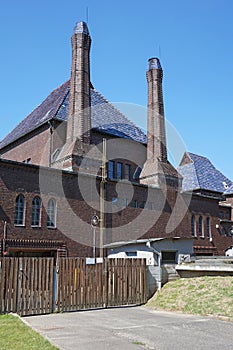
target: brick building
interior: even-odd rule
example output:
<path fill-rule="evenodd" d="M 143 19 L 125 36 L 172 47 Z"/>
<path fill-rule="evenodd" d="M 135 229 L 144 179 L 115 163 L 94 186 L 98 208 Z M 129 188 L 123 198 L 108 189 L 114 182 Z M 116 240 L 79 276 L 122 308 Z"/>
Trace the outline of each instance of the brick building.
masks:
<path fill-rule="evenodd" d="M 0 219 L 2 223 L 0 230 L 1 254 L 38 256 L 92 256 L 93 236 L 93 227 L 96 231 L 96 246 L 101 247 L 107 243 L 143 238 L 170 237 L 193 237 L 195 253 L 201 255 L 223 255 L 225 250 L 232 245 L 231 188 L 232 182 L 214 168 L 208 159 L 189 153 L 185 154 L 178 169 L 174 168 L 168 160 L 167 153 L 162 85 L 163 71 L 158 58 L 150 59 L 147 73 L 148 91 L 148 126 L 147 135 L 103 97 L 93 86 L 90 79 L 90 51 L 91 39 L 88 28 L 83 21 L 75 26 L 72 38 L 72 57 L 71 78 L 53 92 L 9 134 L 0 142 Z M 91 219 L 96 213 L 101 219 L 96 227 L 91 226 Z M 103 160 L 103 150 L 106 146 L 106 153 Z M 105 176 L 105 162 L 107 171 Z"/>

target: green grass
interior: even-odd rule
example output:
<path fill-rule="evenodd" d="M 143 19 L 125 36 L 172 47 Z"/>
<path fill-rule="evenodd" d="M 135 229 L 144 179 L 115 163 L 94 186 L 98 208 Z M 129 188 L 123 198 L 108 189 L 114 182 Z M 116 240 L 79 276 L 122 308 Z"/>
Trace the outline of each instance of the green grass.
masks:
<path fill-rule="evenodd" d="M 133 341 L 133 344 L 136 345 L 145 346 L 146 344 L 139 341 Z"/>
<path fill-rule="evenodd" d="M 37 333 L 30 328 L 25 325 L 17 316 L 9 315 L 0 315 L 0 349 L 3 350 L 53 350 L 58 349 L 50 344 L 50 343 Z"/>
<path fill-rule="evenodd" d="M 206 277 L 189 278 L 182 278 L 178 280 L 170 282 L 164 285 L 161 291 L 156 292 L 154 296 L 150 299 L 146 305 L 148 307 L 154 308 L 158 310 L 175 311 L 186 313 L 205 315 L 222 316 L 233 320 L 233 277 L 214 277 L 204 276 Z"/>

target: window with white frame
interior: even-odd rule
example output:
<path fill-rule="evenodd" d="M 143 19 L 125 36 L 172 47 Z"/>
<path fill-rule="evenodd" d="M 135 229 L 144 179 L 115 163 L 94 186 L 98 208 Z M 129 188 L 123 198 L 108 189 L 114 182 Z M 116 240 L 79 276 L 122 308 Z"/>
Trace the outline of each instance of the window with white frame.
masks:
<path fill-rule="evenodd" d="M 56 226 L 56 202 L 54 198 L 50 199 L 48 203 L 47 216 L 47 227 L 50 228 L 55 228 Z"/>
<path fill-rule="evenodd" d="M 33 198 L 32 205 L 32 220 L 31 225 L 34 226 L 40 226 L 41 222 L 41 199 L 37 196 Z"/>
<path fill-rule="evenodd" d="M 210 221 L 210 217 L 207 217 L 206 220 L 206 235 L 209 239 L 211 236 L 211 230 Z"/>
<path fill-rule="evenodd" d="M 202 237 L 203 237 L 203 217 L 201 216 L 199 216 L 198 223 L 198 228 L 199 236 Z"/>
<path fill-rule="evenodd" d="M 24 195 L 20 194 L 19 194 L 16 199 L 15 207 L 14 222 L 15 225 L 24 225 L 25 215 L 24 216 L 25 210 L 25 199 Z"/>
<path fill-rule="evenodd" d="M 192 215 L 191 220 L 191 232 L 193 237 L 196 237 L 196 220 L 195 215 Z"/>

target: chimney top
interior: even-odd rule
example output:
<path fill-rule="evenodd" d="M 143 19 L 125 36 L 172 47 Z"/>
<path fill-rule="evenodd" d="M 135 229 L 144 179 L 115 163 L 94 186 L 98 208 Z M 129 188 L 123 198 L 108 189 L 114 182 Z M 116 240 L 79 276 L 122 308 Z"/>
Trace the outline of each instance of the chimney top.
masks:
<path fill-rule="evenodd" d="M 154 58 L 151 58 L 148 60 L 149 64 L 149 70 L 156 69 L 162 69 L 160 62 L 158 58 L 152 57 Z"/>
<path fill-rule="evenodd" d="M 80 34 L 78 33 L 89 35 L 89 32 L 88 27 L 86 23 L 82 21 L 81 21 L 77 23 L 76 24 L 74 28 L 74 34 Z"/>

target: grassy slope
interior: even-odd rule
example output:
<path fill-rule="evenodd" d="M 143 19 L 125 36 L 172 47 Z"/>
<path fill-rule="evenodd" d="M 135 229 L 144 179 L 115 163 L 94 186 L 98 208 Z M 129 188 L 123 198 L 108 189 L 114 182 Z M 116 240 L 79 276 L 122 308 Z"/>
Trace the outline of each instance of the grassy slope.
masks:
<path fill-rule="evenodd" d="M 58 349 L 50 344 L 50 343 L 37 333 L 25 325 L 19 318 L 12 315 L 0 315 L 0 349 L 3 350 L 53 350 Z"/>
<path fill-rule="evenodd" d="M 147 306 L 160 310 L 175 311 L 180 311 L 186 313 L 198 314 L 203 315 L 225 316 L 233 319 L 233 277 L 210 277 L 206 276 L 202 277 L 188 279 L 184 278 L 174 281 L 168 283 L 148 301 Z"/>

